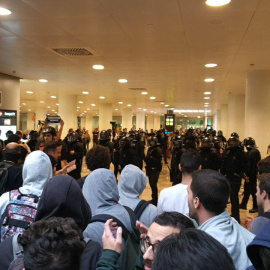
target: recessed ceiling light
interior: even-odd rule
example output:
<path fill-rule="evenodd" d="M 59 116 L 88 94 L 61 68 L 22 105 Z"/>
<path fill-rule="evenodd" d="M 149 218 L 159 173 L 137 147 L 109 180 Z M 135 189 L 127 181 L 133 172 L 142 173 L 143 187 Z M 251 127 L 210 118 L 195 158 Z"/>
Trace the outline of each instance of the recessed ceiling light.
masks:
<path fill-rule="evenodd" d="M 210 99 L 210 97 L 204 97 L 204 99 Z"/>
<path fill-rule="evenodd" d="M 212 82 L 216 80 L 213 78 L 207 78 L 203 81 L 208 82 Z"/>
<path fill-rule="evenodd" d="M 33 91 L 26 91 L 26 93 L 31 94 L 33 94 Z"/>
<path fill-rule="evenodd" d="M 116 109 L 115 107 L 115 111 L 118 111 L 117 107 Z"/>
<path fill-rule="evenodd" d="M 31 109 L 28 109 L 28 111 L 31 111 Z"/>
<path fill-rule="evenodd" d="M 205 64 L 205 68 L 206 67 L 210 68 L 217 67 L 217 64 L 213 63 L 207 63 L 209 64 Z"/>
<path fill-rule="evenodd" d="M 121 83 L 127 83 L 129 81 L 126 79 L 119 79 L 118 82 Z"/>
<path fill-rule="evenodd" d="M 54 99 L 58 97 L 54 96 L 51 96 L 51 98 L 55 98 Z"/>
<path fill-rule="evenodd" d="M 162 105 L 166 103 L 164 102 L 160 102 L 161 105 L 162 103 Z"/>
<path fill-rule="evenodd" d="M 57 106 L 59 106 L 59 103 L 56 103 Z"/>
<path fill-rule="evenodd" d="M 78 103 L 83 104 L 83 101 L 78 101 Z"/>
<path fill-rule="evenodd" d="M 208 105 L 210 104 L 206 102 L 205 104 L 204 102 L 204 105 Z"/>
<path fill-rule="evenodd" d="M 169 107 L 171 105 L 166 104 L 165 107 Z"/>
<path fill-rule="evenodd" d="M 87 110 L 90 110 L 90 108 L 87 108 Z"/>
<path fill-rule="evenodd" d="M 210 105 L 204 105 L 204 107 L 208 107 Z"/>
<path fill-rule="evenodd" d="M 44 101 L 40 101 L 40 103 L 46 103 Z"/>
<path fill-rule="evenodd" d="M 209 91 L 203 93 L 206 95 L 210 95 L 212 93 Z"/>
<path fill-rule="evenodd" d="M 55 111 L 53 108 L 52 111 Z"/>
<path fill-rule="evenodd" d="M 153 96 L 149 98 L 151 99 L 152 100 L 156 99 L 157 98 Z"/>
<path fill-rule="evenodd" d="M 163 116 L 164 116 L 164 114 L 160 114 Z"/>
<path fill-rule="evenodd" d="M 137 108 L 140 110 L 141 110 L 141 108 Z"/>
<path fill-rule="evenodd" d="M 93 65 L 93 69 L 99 70 L 103 70 L 104 68 L 104 66 L 102 65 Z"/>
<path fill-rule="evenodd" d="M 104 96 L 100 96 L 99 99 L 105 99 L 105 97 Z"/>
<path fill-rule="evenodd" d="M 133 106 L 131 104 L 127 104 L 128 107 Z"/>
<path fill-rule="evenodd" d="M 176 108 L 171 108 L 169 109 L 174 110 Z"/>
<path fill-rule="evenodd" d="M 46 79 L 39 79 L 39 82 L 46 83 L 49 81 Z"/>
<path fill-rule="evenodd" d="M 90 93 L 86 91 L 85 91 L 84 91 L 81 93 L 86 95 Z"/>
<path fill-rule="evenodd" d="M 143 95 L 147 95 L 149 93 L 145 91 L 140 93 Z"/>
<path fill-rule="evenodd" d="M 78 109 L 80 109 L 79 105 L 77 108 Z"/>
<path fill-rule="evenodd" d="M 198 116 L 198 118 L 201 118 L 201 116 Z"/>
<path fill-rule="evenodd" d="M 95 104 L 91 104 L 91 106 L 97 106 Z"/>
<path fill-rule="evenodd" d="M 143 109 L 143 111 L 147 111 L 147 109 Z"/>
<path fill-rule="evenodd" d="M 46 114 L 49 115 L 51 114 Z"/>
<path fill-rule="evenodd" d="M 87 113 L 87 111 L 84 111 L 84 113 Z"/>
<path fill-rule="evenodd" d="M 47 108 L 52 108 L 49 106 L 47 106 Z"/>
<path fill-rule="evenodd" d="M 124 103 L 120 101 L 117 103 L 122 104 Z"/>
<path fill-rule="evenodd" d="M 157 112 L 154 112 L 155 115 Z"/>
<path fill-rule="evenodd" d="M 0 7 L 0 15 L 2 16 L 6 16 L 11 14 L 12 12 L 10 10 Z"/>
<path fill-rule="evenodd" d="M 230 3 L 232 1 L 230 0 L 207 0 L 206 3 L 207 5 L 212 6 L 222 6 Z"/>
<path fill-rule="evenodd" d="M 79 112 L 79 110 L 76 111 Z"/>
<path fill-rule="evenodd" d="M 150 113 L 153 113 L 153 111 L 150 111 Z"/>
<path fill-rule="evenodd" d="M 183 117 L 188 117 L 186 115 Z"/>

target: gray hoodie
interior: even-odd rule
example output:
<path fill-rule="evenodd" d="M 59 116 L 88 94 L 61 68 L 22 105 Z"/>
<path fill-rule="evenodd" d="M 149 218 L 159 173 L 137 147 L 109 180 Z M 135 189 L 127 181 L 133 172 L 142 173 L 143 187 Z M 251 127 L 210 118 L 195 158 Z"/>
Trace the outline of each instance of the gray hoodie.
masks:
<path fill-rule="evenodd" d="M 90 173 L 87 177 L 84 184 L 83 189 L 83 194 L 91 209 L 93 217 L 100 214 L 105 214 L 110 215 L 118 219 L 126 226 L 128 230 L 131 230 L 130 219 L 128 213 L 124 207 L 118 203 L 119 197 L 117 186 L 116 179 L 112 171 L 107 169 L 97 169 Z M 104 229 L 104 223 L 99 222 L 95 222 L 88 225 L 84 232 L 84 238 L 90 238 L 95 241 L 100 243 L 102 247 L 102 237 Z"/>
<path fill-rule="evenodd" d="M 23 186 L 19 188 L 20 192 L 23 194 L 28 194 L 35 195 L 39 197 L 41 196 L 43 189 L 45 185 L 52 177 L 53 172 L 51 163 L 49 157 L 44 152 L 37 150 L 39 151 L 34 151 L 29 154 L 26 159 L 23 166 Z M 0 215 L 2 215 L 6 207 L 9 202 L 9 192 L 5 192 L 0 198 Z"/>
<path fill-rule="evenodd" d="M 147 178 L 144 172 L 136 166 L 132 165 L 128 165 L 122 170 L 120 178 L 118 183 L 118 187 L 120 198 L 119 203 L 130 208 L 134 210 L 140 201 L 141 201 L 139 197 L 142 193 L 146 187 L 147 182 Z M 145 209 L 141 216 L 139 220 L 148 227 L 152 224 L 154 220 L 157 215 L 157 207 L 151 204 L 149 204 Z"/>

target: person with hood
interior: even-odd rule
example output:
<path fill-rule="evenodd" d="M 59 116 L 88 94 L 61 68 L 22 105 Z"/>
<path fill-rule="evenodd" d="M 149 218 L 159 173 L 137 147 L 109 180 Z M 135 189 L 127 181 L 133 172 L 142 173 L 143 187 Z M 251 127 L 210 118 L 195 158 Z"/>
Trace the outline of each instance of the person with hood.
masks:
<path fill-rule="evenodd" d="M 82 193 L 82 191 L 75 179 L 67 175 L 60 175 L 52 178 L 45 187 L 39 202 L 35 221 L 47 220 L 53 217 L 72 218 L 82 231 L 84 231 L 91 219 L 91 210 L 87 202 Z M 92 270 L 96 269 L 96 264 L 101 255 L 101 245 L 89 239 L 85 239 L 87 244 L 81 259 L 81 270 Z M 10 237 L 0 245 L 0 259 L 1 263 L 0 270 L 8 269 L 9 265 L 14 258 L 12 248 L 12 240 Z"/>
<path fill-rule="evenodd" d="M 22 173 L 23 181 L 23 186 L 18 189 L 18 192 L 23 195 L 40 197 L 42 193 L 44 187 L 47 182 L 52 178 L 53 172 L 51 162 L 49 158 L 46 154 L 41 151 L 34 151 L 28 155 L 26 159 L 24 164 Z M 7 205 L 9 204 L 11 195 L 10 192 L 5 192 L 0 198 L 0 216 L 2 217 Z"/>
<path fill-rule="evenodd" d="M 266 223 L 262 230 L 258 233 L 251 243 L 247 246 L 247 254 L 249 258 L 252 263 L 252 266 L 248 267 L 247 270 L 256 270 L 254 269 L 262 270 L 266 270 L 270 269 L 270 259 L 269 261 L 270 255 L 270 233 L 269 235 L 270 227 L 270 222 Z"/>
<path fill-rule="evenodd" d="M 119 199 L 119 194 L 116 179 L 114 174 L 111 170 L 102 168 L 94 170 L 90 175 L 88 175 L 83 186 L 83 194 L 86 200 L 90 206 L 92 211 L 93 218 L 97 215 L 106 214 L 114 217 L 121 221 L 126 227 L 130 231 L 132 231 L 130 217 L 126 209 L 122 205 L 118 203 Z M 90 238 L 95 241 L 102 245 L 102 237 L 104 230 L 104 222 L 93 222 L 88 225 L 84 232 L 84 238 Z"/>
<path fill-rule="evenodd" d="M 142 200 L 139 197 L 142 193 L 146 187 L 147 182 L 147 178 L 144 172 L 136 166 L 130 164 L 125 166 L 125 167 L 121 173 L 120 178 L 118 184 L 118 189 L 120 197 L 119 203 L 130 208 L 134 211 L 137 207 Z M 139 221 L 146 225 L 148 228 L 152 224 L 154 220 L 157 215 L 157 207 L 149 203 L 141 214 L 140 217 L 138 216 Z"/>

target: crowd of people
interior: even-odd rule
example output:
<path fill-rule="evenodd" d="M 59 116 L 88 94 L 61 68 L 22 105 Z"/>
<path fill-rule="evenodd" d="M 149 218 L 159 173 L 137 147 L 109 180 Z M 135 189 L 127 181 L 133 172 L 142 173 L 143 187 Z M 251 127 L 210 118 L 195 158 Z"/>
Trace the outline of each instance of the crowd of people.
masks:
<path fill-rule="evenodd" d="M 46 123 L 39 131 L 30 131 L 28 140 L 22 140 L 23 133 L 19 131 L 15 134 L 7 132 L 7 139 L 0 142 L 1 161 L 0 166 L 0 220 L 1 232 L 0 255 L 0 269 L 53 270 L 71 269 L 124 270 L 143 269 L 148 270 L 229 269 L 270 269 L 270 156 L 262 159 L 254 139 L 249 137 L 240 142 L 238 134 L 233 132 L 228 140 L 223 136 L 222 131 L 193 129 L 181 130 L 169 134 L 164 130 L 136 131 L 94 130 L 92 134 L 93 147 L 89 150 L 90 134 L 84 129 L 70 130 L 62 141 L 61 137 L 64 123 L 62 120 L 58 131 Z M 172 186 L 162 190 L 159 197 L 157 186 L 160 173 L 167 165 Z M 256 218 L 248 217 L 241 226 L 239 209 L 246 209 L 251 194 L 253 206 L 250 212 L 259 214 Z M 140 199 L 148 180 L 153 195 L 150 201 Z M 84 159 L 90 172 L 85 177 L 81 175 Z M 239 204 L 239 190 L 244 180 L 244 197 Z M 231 216 L 226 209 L 229 201 L 231 205 Z"/>

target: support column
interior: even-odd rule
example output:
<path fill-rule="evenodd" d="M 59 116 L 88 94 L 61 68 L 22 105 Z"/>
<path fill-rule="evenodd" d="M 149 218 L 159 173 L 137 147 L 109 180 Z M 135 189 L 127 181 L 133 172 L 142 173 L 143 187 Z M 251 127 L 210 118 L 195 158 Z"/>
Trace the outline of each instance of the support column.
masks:
<path fill-rule="evenodd" d="M 59 111 L 59 116 L 61 117 L 65 124 L 64 125 L 62 133 L 62 138 L 64 138 L 67 134 L 69 129 L 72 128 L 75 130 L 77 129 L 77 111 L 76 107 L 77 103 L 77 97 L 74 95 L 60 94 L 59 97 L 59 108 L 58 113 Z"/>
<path fill-rule="evenodd" d="M 246 94 L 245 99 L 246 103 L 245 112 L 245 137 L 253 137 L 255 140 L 263 159 L 266 156 L 267 148 L 270 143 L 268 134 L 270 133 L 270 117 L 269 119 L 270 111 L 269 101 L 270 99 L 270 71 L 253 71 L 248 73 L 246 83 Z"/>
<path fill-rule="evenodd" d="M 221 107 L 221 125 L 220 129 L 223 131 L 223 135 L 224 135 L 227 140 L 228 138 L 231 133 L 228 132 L 228 105 L 226 104 L 222 104 Z"/>
<path fill-rule="evenodd" d="M 140 128 L 144 130 L 145 132 L 145 112 L 137 112 L 136 115 L 136 129 L 138 130 Z"/>
<path fill-rule="evenodd" d="M 158 115 L 154 115 L 154 130 L 159 130 L 160 128 L 160 116 Z"/>
<path fill-rule="evenodd" d="M 216 119 L 215 124 L 216 126 L 215 127 L 216 131 L 221 130 L 221 111 L 219 108 L 216 112 Z"/>
<path fill-rule="evenodd" d="M 149 114 L 147 116 L 147 120 L 146 125 L 147 125 L 146 129 L 147 129 L 149 133 L 151 129 L 154 129 L 154 116 Z"/>
<path fill-rule="evenodd" d="M 19 129 L 20 121 L 20 92 L 20 81 L 18 78 L 0 73 L 0 90 L 2 93 L 2 102 L 0 105 L 0 109 L 3 110 L 16 110 L 17 112 L 17 129 Z M 4 133 L 6 132 L 1 132 Z"/>
<path fill-rule="evenodd" d="M 204 124 L 205 130 L 207 127 L 208 117 L 206 113 L 205 115 Z"/>
<path fill-rule="evenodd" d="M 123 108 L 122 111 L 122 129 L 127 128 L 128 132 L 131 128 L 132 130 L 132 109 L 128 108 Z"/>
<path fill-rule="evenodd" d="M 27 115 L 27 131 L 29 131 L 34 130 L 34 119 L 33 121 L 34 113 L 32 112 L 28 112 Z"/>
<path fill-rule="evenodd" d="M 245 95 L 233 94 L 229 94 L 228 103 L 228 129 L 229 133 L 235 132 L 239 134 L 239 137 L 241 141 L 245 138 L 245 122 L 243 121 L 245 118 Z"/>
<path fill-rule="evenodd" d="M 110 129 L 112 128 L 111 124 L 110 123 L 112 120 L 112 104 L 99 104 L 99 131 Z"/>
<path fill-rule="evenodd" d="M 39 120 L 42 121 L 44 121 L 46 117 L 47 109 L 48 108 L 44 108 L 40 107 L 38 109 L 37 107 L 35 111 L 36 117 L 36 129 L 38 128 L 38 124 Z"/>

